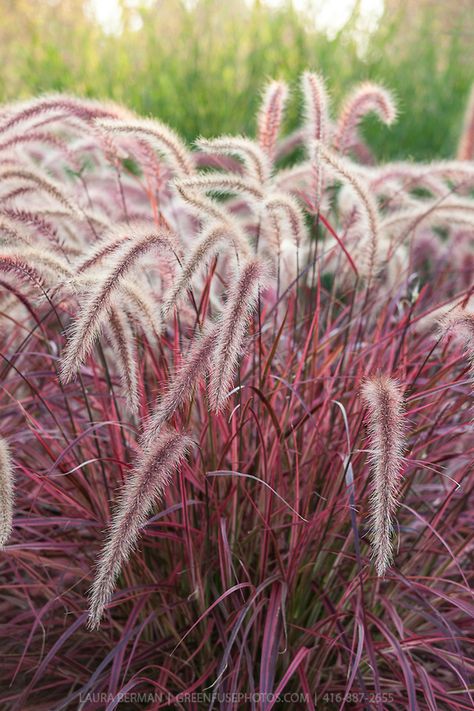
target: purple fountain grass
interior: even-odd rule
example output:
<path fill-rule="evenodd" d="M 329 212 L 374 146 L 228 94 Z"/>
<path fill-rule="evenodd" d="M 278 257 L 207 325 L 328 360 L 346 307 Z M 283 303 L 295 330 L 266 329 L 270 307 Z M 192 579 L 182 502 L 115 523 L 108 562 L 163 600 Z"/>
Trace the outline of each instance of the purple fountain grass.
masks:
<path fill-rule="evenodd" d="M 106 233 L 97 243 L 93 244 L 88 254 L 80 260 L 76 266 L 76 272 L 79 274 L 86 271 L 91 268 L 97 266 L 104 258 L 109 256 L 118 250 L 126 242 L 133 240 L 133 232 L 138 232 L 149 231 L 152 227 L 151 223 L 135 222 L 131 224 L 128 222 L 125 224 L 119 225 L 115 225 L 109 229 Z"/>
<path fill-rule="evenodd" d="M 329 99 L 325 82 L 323 77 L 317 73 L 305 72 L 302 77 L 302 87 L 304 99 L 305 121 L 305 139 L 311 151 L 315 148 L 315 141 L 321 141 L 324 143 L 328 140 L 329 126 Z"/>
<path fill-rule="evenodd" d="M 191 156 L 183 142 L 173 130 L 164 124 L 154 120 L 128 120 L 124 121 L 109 119 L 98 119 L 95 124 L 101 129 L 112 134 L 122 134 L 149 141 L 152 147 L 163 153 L 170 163 L 177 176 L 188 176 L 194 172 L 194 164 Z"/>
<path fill-rule="evenodd" d="M 223 136 L 215 139 L 209 139 L 201 138 L 196 141 L 196 146 L 202 151 L 209 154 L 224 155 L 236 155 L 242 160 L 245 167 L 246 173 L 250 179 L 259 185 L 264 185 L 270 177 L 271 167 L 271 163 L 267 155 L 256 142 L 244 137 Z M 242 190 L 239 183 L 239 191 Z"/>
<path fill-rule="evenodd" d="M 122 296 L 118 297 L 121 302 L 121 306 L 129 315 L 133 323 L 139 325 L 150 343 L 154 343 L 159 336 L 162 330 L 162 325 L 159 312 L 159 305 L 156 299 L 150 291 L 143 286 L 138 287 L 132 282 L 128 280 L 123 280 L 120 289 Z"/>
<path fill-rule="evenodd" d="M 470 376 L 474 387 L 474 312 L 468 308 L 464 308 L 462 305 L 458 305 L 446 311 L 440 318 L 439 323 L 442 334 L 446 333 L 454 335 L 462 342 L 470 370 Z"/>
<path fill-rule="evenodd" d="M 0 255 L 0 271 L 10 275 L 14 275 L 21 280 L 25 282 L 33 285 L 43 292 L 45 284 L 45 275 L 43 270 L 39 270 L 37 267 L 30 264 L 28 260 L 21 257 L 21 255 L 4 253 L 3 255 Z"/>
<path fill-rule="evenodd" d="M 327 144 L 330 130 L 329 107 L 329 98 L 324 78 L 317 73 L 305 72 L 302 76 L 302 88 L 304 100 L 304 140 L 311 164 L 311 201 L 313 209 L 317 210 L 320 205 L 323 186 L 323 171 L 318 141 Z"/>
<path fill-rule="evenodd" d="M 378 258 L 380 221 L 377 204 L 367 187 L 351 169 L 335 153 L 319 142 L 317 148 L 324 162 L 333 169 L 338 177 L 353 190 L 358 199 L 358 204 L 367 221 L 368 239 L 363 241 L 363 246 L 359 248 L 360 267 L 359 272 L 363 274 L 370 285 L 377 273 L 378 265 Z"/>
<path fill-rule="evenodd" d="M 397 110 L 394 98 L 391 92 L 380 85 L 366 82 L 356 87 L 347 98 L 343 106 L 338 120 L 333 139 L 333 148 L 344 155 L 358 140 L 357 131 L 361 119 L 368 113 L 375 113 L 384 124 L 389 126 L 396 120 Z"/>
<path fill-rule="evenodd" d="M 136 235 L 132 241 L 126 243 L 117 253 L 110 268 L 106 271 L 103 278 L 99 280 L 96 286 L 92 288 L 85 298 L 78 316 L 69 329 L 68 342 L 62 355 L 61 370 L 61 378 L 65 384 L 72 378 L 90 351 L 103 326 L 114 292 L 119 288 L 123 279 L 135 265 L 138 259 L 153 249 L 160 248 L 175 255 L 176 241 L 173 235 L 168 231 L 164 230 L 160 232 L 147 232 Z"/>
<path fill-rule="evenodd" d="M 414 240 L 417 230 L 428 225 L 432 227 L 446 226 L 451 228 L 464 224 L 471 228 L 474 224 L 474 207 L 471 201 L 460 198 L 451 198 L 426 202 L 422 205 L 413 204 L 410 208 L 400 210 L 388 216 L 382 221 L 380 228 L 383 232 L 393 234 L 397 244 L 407 243 Z M 433 230 L 433 238 L 439 242 L 438 234 Z"/>
<path fill-rule="evenodd" d="M 3 548 L 8 541 L 13 527 L 13 511 L 14 489 L 14 479 L 12 461 L 9 446 L 5 439 L 0 437 L 0 548 Z"/>
<path fill-rule="evenodd" d="M 4 214 L 0 214 L 0 221 L 1 239 L 2 243 L 7 245 L 12 244 L 16 246 L 18 243 L 32 246 L 33 237 L 24 228 L 22 223 L 18 224 L 18 222 Z"/>
<path fill-rule="evenodd" d="M 219 694 L 259 694 L 257 704 L 318 705 L 464 711 L 473 707 L 470 659 L 473 447 L 468 405 L 472 396 L 473 206 L 474 168 L 468 160 L 377 164 L 357 133 L 361 115 L 374 108 L 388 122 L 394 109 L 378 89 L 352 94 L 336 127 L 330 120 L 328 94 L 322 76 L 310 72 L 303 77 L 303 122 L 287 137 L 279 135 L 288 88 L 281 81 L 268 84 L 258 118 L 257 141 L 237 135 L 198 141 L 193 151 L 173 131 L 109 104 L 59 96 L 13 104 L 0 111 L 0 146 L 6 179 L 0 182 L 0 412 L 2 436 L 15 456 L 15 527 L 0 556 L 0 623 L 4 655 L 0 671 L 0 706 L 14 710 L 131 705 L 182 705 L 197 692 L 196 706 L 209 707 Z M 369 563 L 372 550 L 377 573 L 384 575 L 393 556 L 395 515 L 398 521 L 396 564 L 382 583 L 374 581 Z M 111 521 L 97 567 L 93 559 L 99 531 Z M 359 536 L 358 512 L 368 513 L 372 525 L 367 538 Z M 365 412 L 369 429 L 370 467 L 360 419 Z M 449 334 L 464 346 L 467 358 L 443 336 Z M 449 312 L 440 333 L 433 325 Z M 90 593 L 89 630 L 84 602 Z"/>
<path fill-rule="evenodd" d="M 218 252 L 221 246 L 227 251 L 230 243 L 234 247 L 237 257 L 249 258 L 251 254 L 250 246 L 246 237 L 237 224 L 233 225 L 229 219 L 225 224 L 210 224 L 201 234 L 183 266 L 182 272 L 177 277 L 165 299 L 162 309 L 163 318 L 166 318 L 174 307 L 186 296 L 187 291 L 191 286 L 192 279 L 198 270 L 204 268 Z"/>
<path fill-rule="evenodd" d="M 259 202 L 263 197 L 263 191 L 257 182 L 231 175 L 221 174 L 208 174 L 195 177 L 181 179 L 175 183 L 177 188 L 181 190 L 192 191 L 193 193 L 200 192 L 206 193 L 209 192 L 220 194 L 232 193 L 244 195 L 254 201 Z"/>
<path fill-rule="evenodd" d="M 191 440 L 184 435 L 172 430 L 163 430 L 149 444 L 137 461 L 124 486 L 108 534 L 108 538 L 97 563 L 96 573 L 90 596 L 89 625 L 92 628 L 98 627 L 104 610 L 112 595 L 116 579 L 134 547 L 150 510 L 161 497 L 173 473 L 184 458 L 191 445 Z"/>
<path fill-rule="evenodd" d="M 304 213 L 297 200 L 291 195 L 283 193 L 272 193 L 264 202 L 264 210 L 280 218 L 283 217 L 288 226 L 288 230 L 295 245 L 299 247 L 306 243 L 308 236 L 308 231 L 305 222 Z"/>
<path fill-rule="evenodd" d="M 177 181 L 174 187 L 180 196 L 186 204 L 193 208 L 193 210 L 202 220 L 213 220 L 225 224 L 229 219 L 229 214 L 225 207 L 220 205 L 214 200 L 210 198 L 204 193 L 182 181 Z"/>
<path fill-rule="evenodd" d="M 108 328 L 110 335 L 110 339 L 115 352 L 120 372 L 121 380 L 127 406 L 131 414 L 136 415 L 139 410 L 138 372 L 137 356 L 134 335 L 127 315 L 118 308 L 111 308 L 109 311 L 109 319 Z"/>
<path fill-rule="evenodd" d="M 28 168 L 20 168 L 8 166 L 0 169 L 0 178 L 3 180 L 12 180 L 22 182 L 33 183 L 37 189 L 45 193 L 49 196 L 70 214 L 75 216 L 82 217 L 78 208 L 55 182 L 46 175 L 40 173 L 29 166 Z"/>
<path fill-rule="evenodd" d="M 263 227 L 262 232 L 266 239 L 269 257 L 276 263 L 277 275 L 277 288 L 279 292 L 281 284 L 290 282 L 296 275 L 300 265 L 305 260 L 308 243 L 308 232 L 303 211 L 298 202 L 292 195 L 274 192 L 263 202 L 262 221 Z M 294 269 L 291 268 L 290 264 L 294 264 Z"/>
<path fill-rule="evenodd" d="M 54 283 L 58 280 L 63 279 L 71 279 L 75 273 L 72 267 L 59 254 L 55 254 L 43 247 L 22 246 L 21 248 L 11 248 L 4 250 L 3 254 L 22 259 L 34 266 L 43 275 L 46 281 Z"/>
<path fill-rule="evenodd" d="M 53 94 L 31 99 L 6 106 L 6 118 L 0 122 L 0 132 L 5 132 L 13 130 L 24 130 L 23 124 L 37 120 L 43 122 L 64 119 L 64 117 L 74 117 L 81 120 L 88 121 L 98 118 L 124 118 L 132 115 L 130 111 L 110 101 L 106 102 L 87 99 L 82 99 L 64 94 Z"/>
<path fill-rule="evenodd" d="M 274 158 L 286 103 L 288 98 L 288 88 L 287 84 L 281 81 L 270 81 L 265 88 L 262 96 L 262 100 L 257 120 L 258 124 L 258 144 L 272 162 Z"/>
<path fill-rule="evenodd" d="M 152 441 L 158 434 L 160 430 L 171 418 L 176 411 L 186 400 L 190 399 L 200 380 L 209 369 L 209 365 L 219 336 L 219 326 L 213 325 L 194 339 L 179 369 L 172 379 L 168 388 L 158 402 L 146 423 L 143 438 L 146 443 Z"/>
<path fill-rule="evenodd" d="M 12 136 L 0 142 L 0 152 L 7 151 L 11 148 L 20 146 L 26 143 L 34 143 L 45 144 L 56 149 L 71 166 L 75 171 L 79 172 L 81 168 L 80 162 L 78 156 L 70 150 L 68 143 L 64 140 L 47 132 L 33 131 L 30 133 L 24 133 Z"/>
<path fill-rule="evenodd" d="M 372 492 L 370 502 L 370 536 L 377 574 L 384 576 L 393 559 L 393 545 L 392 538 L 394 526 L 394 517 L 397 507 L 397 499 L 400 488 L 402 475 L 402 456 L 406 446 L 405 436 L 403 395 L 401 387 L 397 381 L 385 375 L 368 378 L 362 385 L 362 394 L 368 409 L 367 423 L 370 436 L 372 480 Z"/>
<path fill-rule="evenodd" d="M 269 280 L 269 266 L 259 258 L 255 258 L 246 262 L 232 280 L 227 296 L 227 300 L 219 320 L 217 342 L 212 356 L 209 386 L 211 408 L 217 412 L 224 407 L 229 391 L 233 382 L 238 363 L 243 347 L 249 319 L 257 304 L 258 295 L 267 287 Z"/>

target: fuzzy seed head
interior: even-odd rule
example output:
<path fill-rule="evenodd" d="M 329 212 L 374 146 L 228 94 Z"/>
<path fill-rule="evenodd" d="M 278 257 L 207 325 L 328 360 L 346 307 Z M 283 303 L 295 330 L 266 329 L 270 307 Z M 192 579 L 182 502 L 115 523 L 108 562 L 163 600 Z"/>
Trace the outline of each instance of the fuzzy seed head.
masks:
<path fill-rule="evenodd" d="M 383 577 L 393 558 L 393 546 L 392 539 L 397 500 L 401 482 L 402 457 L 405 446 L 404 408 L 402 391 L 398 382 L 384 374 L 366 379 L 362 389 L 362 396 L 367 408 L 367 425 L 369 433 L 371 451 L 372 491 L 370 501 L 370 535 L 377 574 Z"/>
<path fill-rule="evenodd" d="M 471 378 L 474 386 L 474 311 L 457 305 L 455 308 L 448 311 L 440 318 L 439 323 L 442 334 L 453 334 L 463 345 L 466 357 L 469 364 Z"/>
<path fill-rule="evenodd" d="M 224 406 L 228 392 L 231 388 L 240 355 L 243 347 L 249 319 L 257 304 L 259 293 L 265 289 L 269 280 L 268 266 L 259 258 L 254 258 L 244 264 L 229 289 L 228 298 L 218 323 L 218 338 L 211 362 L 209 387 L 211 408 L 216 411 L 220 411 Z"/>
<path fill-rule="evenodd" d="M 173 473 L 185 457 L 191 445 L 191 439 L 173 430 L 163 429 L 143 451 L 124 486 L 109 529 L 107 540 L 97 563 L 96 572 L 90 595 L 89 628 L 98 628 L 105 607 L 111 598 L 117 578 L 123 565 L 136 545 L 140 532 L 152 507 L 160 500 Z"/>
<path fill-rule="evenodd" d="M 369 113 L 375 113 L 384 124 L 389 126 L 395 121 L 397 114 L 396 104 L 393 95 L 386 89 L 380 85 L 369 82 L 365 82 L 356 88 L 348 97 L 343 107 L 336 127 L 333 145 L 335 150 L 343 154 L 347 152 L 358 140 L 357 129 L 362 118 Z"/>
<path fill-rule="evenodd" d="M 272 161 L 275 154 L 276 145 L 281 125 L 286 102 L 288 97 L 288 87 L 284 82 L 278 81 L 271 81 L 264 90 L 261 107 L 258 116 L 258 141 L 261 148 L 268 156 Z"/>
<path fill-rule="evenodd" d="M 305 72 L 302 77 L 302 87 L 304 100 L 306 140 L 311 158 L 314 154 L 314 141 L 326 142 L 328 138 L 329 122 L 329 99 L 324 79 L 319 74 L 311 72 Z"/>
<path fill-rule="evenodd" d="M 10 451 L 8 444 L 4 438 L 0 437 L 0 548 L 3 548 L 9 539 L 12 530 L 13 512 L 14 488 L 14 480 L 13 469 Z"/>

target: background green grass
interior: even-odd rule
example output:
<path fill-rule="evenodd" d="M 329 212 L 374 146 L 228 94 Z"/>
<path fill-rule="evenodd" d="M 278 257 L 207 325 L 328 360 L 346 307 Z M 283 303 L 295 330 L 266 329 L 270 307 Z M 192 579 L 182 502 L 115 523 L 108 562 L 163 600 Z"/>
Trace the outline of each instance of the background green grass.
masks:
<path fill-rule="evenodd" d="M 474 1 L 385 0 L 385 12 L 377 29 L 369 35 L 360 29 L 357 6 L 349 23 L 332 39 L 316 28 L 311 18 L 295 11 L 290 2 L 275 10 L 258 1 L 230 0 L 199 0 L 191 5 L 177 0 L 161 0 L 143 7 L 123 5 L 123 32 L 107 35 L 81 0 L 0 0 L 0 100 L 5 101 L 52 91 L 68 91 L 84 96 L 115 99 L 145 115 L 154 115 L 167 122 L 190 140 L 201 134 L 208 136 L 223 133 L 252 133 L 261 88 L 267 77 L 287 78 L 296 87 L 287 123 L 289 128 L 298 119 L 297 77 L 304 68 L 320 69 L 327 78 L 335 108 L 353 82 L 368 79 L 380 81 L 395 91 L 401 112 L 396 126 L 389 130 L 368 119 L 365 131 L 379 159 L 449 157 L 454 153 L 469 89 L 474 75 Z"/>

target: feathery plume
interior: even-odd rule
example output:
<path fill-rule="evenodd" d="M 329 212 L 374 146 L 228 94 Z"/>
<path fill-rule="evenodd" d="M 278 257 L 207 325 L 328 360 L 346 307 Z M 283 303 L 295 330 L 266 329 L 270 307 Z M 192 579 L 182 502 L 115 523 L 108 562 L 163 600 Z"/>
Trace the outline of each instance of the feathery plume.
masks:
<path fill-rule="evenodd" d="M 333 141 L 333 147 L 335 151 L 345 154 L 358 140 L 357 131 L 361 119 L 368 113 L 375 113 L 385 125 L 390 126 L 396 119 L 397 111 L 393 95 L 386 89 L 380 85 L 369 82 L 365 82 L 360 85 L 349 95 L 344 104 L 337 124 Z"/>
<path fill-rule="evenodd" d="M 400 162 L 386 165 L 372 172 L 369 178 L 370 189 L 380 194 L 383 194 L 387 183 L 395 183 L 399 194 L 405 197 L 405 191 L 411 191 L 416 188 L 423 188 L 440 197 L 446 195 L 446 185 L 443 181 L 441 176 L 433 175 L 432 167 L 422 169 L 414 164 Z"/>
<path fill-rule="evenodd" d="M 145 225 L 137 222 L 132 224 L 116 225 L 109 229 L 101 239 L 96 243 L 91 248 L 76 266 L 76 270 L 78 274 L 82 273 L 95 266 L 104 258 L 112 254 L 122 246 L 124 242 L 128 242 L 133 239 L 132 235 L 133 231 L 146 230 L 150 231 L 151 227 L 149 223 Z"/>
<path fill-rule="evenodd" d="M 262 150 L 263 150 L 272 162 L 274 158 L 277 141 L 281 125 L 286 102 L 288 97 L 288 88 L 285 82 L 279 81 L 270 81 L 267 85 L 263 93 L 262 101 L 258 116 L 258 142 Z"/>
<path fill-rule="evenodd" d="M 223 408 L 227 395 L 232 383 L 242 349 L 249 319 L 256 306 L 259 293 L 266 287 L 269 279 L 268 267 L 261 259 L 255 258 L 245 263 L 231 285 L 226 303 L 218 322 L 218 338 L 211 361 L 210 378 L 210 402 L 212 410 L 219 411 Z"/>
<path fill-rule="evenodd" d="M 414 207 L 400 211 L 386 217 L 381 223 L 380 228 L 383 232 L 400 232 L 400 243 L 412 236 L 412 233 L 422 225 L 433 224 L 441 225 L 464 224 L 474 226 L 474 204 L 470 200 L 458 198 L 458 199 L 445 200 L 441 202 L 437 200 L 423 203 Z"/>
<path fill-rule="evenodd" d="M 6 167 L 0 170 L 0 180 L 19 180 L 33 183 L 38 189 L 43 191 L 53 198 L 57 202 L 70 214 L 79 217 L 81 216 L 80 211 L 55 183 L 43 173 L 35 170 L 30 167 L 26 168 Z"/>
<path fill-rule="evenodd" d="M 109 530 L 107 539 L 96 566 L 96 573 L 90 593 L 90 604 L 88 624 L 91 629 L 98 628 L 105 607 L 111 598 L 117 578 L 123 565 L 136 545 L 142 528 L 151 509 L 161 498 L 174 470 L 180 465 L 191 445 L 191 440 L 182 434 L 169 429 L 163 429 L 153 441 L 149 442 L 140 456 L 122 490 Z"/>
<path fill-rule="evenodd" d="M 13 497 L 14 477 L 9 446 L 4 438 L 0 437 L 0 548 L 4 547 L 8 540 L 12 530 L 13 510 Z"/>
<path fill-rule="evenodd" d="M 159 312 L 158 303 L 148 291 L 141 285 L 138 287 L 128 280 L 124 280 L 120 288 L 121 295 L 120 300 L 123 308 L 141 327 L 149 342 L 152 343 L 158 337 L 161 332 L 162 328 Z"/>
<path fill-rule="evenodd" d="M 157 233 L 151 232 L 140 234 L 121 248 L 114 258 L 111 268 L 105 273 L 105 277 L 94 286 L 87 295 L 77 318 L 73 323 L 69 333 L 69 338 L 63 353 L 60 372 L 61 380 L 65 383 L 71 379 L 92 348 L 95 341 L 102 329 L 105 314 L 107 314 L 113 295 L 120 287 L 124 278 L 136 264 L 137 260 L 152 249 L 160 247 L 175 254 L 176 240 L 169 231 L 163 230 Z"/>
<path fill-rule="evenodd" d="M 54 149 L 69 162 L 70 167 L 77 172 L 81 171 L 81 166 L 77 156 L 71 151 L 66 141 L 51 133 L 39 131 L 32 131 L 28 133 L 15 134 L 6 140 L 0 142 L 0 152 L 6 151 L 11 148 L 21 146 L 25 144 L 44 144 Z"/>
<path fill-rule="evenodd" d="M 44 236 L 48 241 L 54 243 L 55 248 L 58 244 L 58 237 L 55 228 L 40 216 L 37 212 L 32 212 L 23 210 L 3 208 L 0 214 L 0 228 L 8 232 L 9 226 L 11 230 L 15 230 L 15 224 L 22 233 L 18 237 L 19 241 L 32 242 L 34 236 L 29 237 L 29 234 L 23 233 L 23 228 L 26 226 L 33 227 L 35 236 L 40 235 Z M 4 218 L 9 222 L 4 222 Z M 12 237 L 16 233 L 12 232 Z"/>
<path fill-rule="evenodd" d="M 60 255 L 52 253 L 43 247 L 22 246 L 13 248 L 8 245 L 8 250 L 4 252 L 4 255 L 9 255 L 24 260 L 35 267 L 41 274 L 50 276 L 53 280 L 64 278 L 70 279 L 74 275 L 74 271 L 65 260 Z"/>
<path fill-rule="evenodd" d="M 466 109 L 462 133 L 458 144 L 457 155 L 458 160 L 465 161 L 470 161 L 474 160 L 474 85 L 473 83 L 470 93 Z"/>
<path fill-rule="evenodd" d="M 208 369 L 211 356 L 216 344 L 219 330 L 217 326 L 213 325 L 195 338 L 181 366 L 175 375 L 166 392 L 157 404 L 146 425 L 143 437 L 144 441 L 148 442 L 156 436 L 163 425 L 168 422 L 174 413 L 186 400 L 190 398 L 196 385 Z"/>
<path fill-rule="evenodd" d="M 469 364 L 472 383 L 474 386 L 474 312 L 457 305 L 456 307 L 444 313 L 439 320 L 440 329 L 443 334 L 452 333 L 462 342 L 467 360 Z"/>
<path fill-rule="evenodd" d="M 219 194 L 235 193 L 249 196 L 252 200 L 259 201 L 263 198 L 263 191 L 257 182 L 236 176 L 219 173 L 211 173 L 204 175 L 175 181 L 175 186 L 179 189 L 190 190 L 194 192 L 213 192 Z"/>
<path fill-rule="evenodd" d="M 199 192 L 199 191 L 184 184 L 183 181 L 178 181 L 175 185 L 176 190 L 184 201 L 190 205 L 201 218 L 207 220 L 211 219 L 218 222 L 226 223 L 229 219 L 229 213 L 225 208 L 220 206 L 216 201 Z"/>
<path fill-rule="evenodd" d="M 121 121 L 110 119 L 96 120 L 96 125 L 109 133 L 122 134 L 148 141 L 151 145 L 168 159 L 176 175 L 181 176 L 188 176 L 195 172 L 194 163 L 191 155 L 182 141 L 172 129 L 158 121 L 145 119 Z"/>
<path fill-rule="evenodd" d="M 50 121 L 72 117 L 88 122 L 93 118 L 123 118 L 133 115 L 128 110 L 111 102 L 104 102 L 88 99 L 81 99 L 63 94 L 53 94 L 13 104 L 11 114 L 7 105 L 7 117 L 0 125 L 0 129 L 2 133 L 8 130 L 17 129 L 23 123 L 37 119 L 45 123 Z"/>
<path fill-rule="evenodd" d="M 9 246 L 13 245 L 17 246 L 18 243 L 32 246 L 32 237 L 23 229 L 23 225 L 17 222 L 4 214 L 0 214 L 0 241 Z"/>
<path fill-rule="evenodd" d="M 273 193 L 264 201 L 264 210 L 274 215 L 281 220 L 281 215 L 284 215 L 288 224 L 291 235 L 296 246 L 300 246 L 304 241 L 307 236 L 307 230 L 302 210 L 298 202 L 293 196 L 283 193 Z"/>
<path fill-rule="evenodd" d="M 311 166 L 311 187 L 312 209 L 316 211 L 320 207 L 323 184 L 323 174 L 320 155 L 319 141 L 327 145 L 329 130 L 329 99 L 324 79 L 318 73 L 304 72 L 301 81 L 304 100 L 304 134 L 306 147 L 309 155 Z"/>
<path fill-rule="evenodd" d="M 469 188 L 474 186 L 474 163 L 458 160 L 448 160 L 444 161 L 434 162 L 429 165 L 429 173 L 442 179 L 456 184 L 460 183 Z"/>
<path fill-rule="evenodd" d="M 380 577 L 384 575 L 393 558 L 393 521 L 397 506 L 397 499 L 401 482 L 402 455 L 405 448 L 405 429 L 403 420 L 404 408 L 402 391 L 398 382 L 384 374 L 367 379 L 362 387 L 362 396 L 368 408 L 367 422 L 371 447 L 372 491 L 370 499 L 370 535 L 377 573 Z"/>
<path fill-rule="evenodd" d="M 369 284 L 370 284 L 377 268 L 378 256 L 378 247 L 379 223 L 378 208 L 374 199 L 367 189 L 364 183 L 351 170 L 344 161 L 340 159 L 329 149 L 321 142 L 317 143 L 322 158 L 353 191 L 357 197 L 361 208 L 367 220 L 368 236 L 368 243 L 364 260 L 365 263 L 360 271 L 365 275 Z"/>
<path fill-rule="evenodd" d="M 311 159 L 314 157 L 315 141 L 327 142 L 329 126 L 329 99 L 324 79 L 319 74 L 310 72 L 304 72 L 302 76 L 302 88 L 304 100 L 305 132 L 305 139 Z"/>
<path fill-rule="evenodd" d="M 250 179 L 261 185 L 265 184 L 270 175 L 271 169 L 271 165 L 267 156 L 256 142 L 244 137 L 222 136 L 222 137 L 211 139 L 200 138 L 196 142 L 197 147 L 202 151 L 210 154 L 221 155 L 234 155 L 243 161 L 246 172 Z"/>
<path fill-rule="evenodd" d="M 110 340 L 114 349 L 114 353 L 117 359 L 121 378 L 122 387 L 125 394 L 127 407 L 132 414 L 138 413 L 139 405 L 137 358 L 134 336 L 128 317 L 118 308 L 110 308 L 108 328 Z"/>
<path fill-rule="evenodd" d="M 233 225 L 230 220 L 226 223 L 212 224 L 204 230 L 185 263 L 182 272 L 172 285 L 162 308 L 163 319 L 167 317 L 173 308 L 185 295 L 190 287 L 192 278 L 199 269 L 207 265 L 212 257 L 216 255 L 220 246 L 224 241 L 232 243 L 237 254 L 249 258 L 251 253 L 249 244 L 245 236 L 239 228 L 237 224 Z"/>
<path fill-rule="evenodd" d="M 31 283 L 37 287 L 42 291 L 44 291 L 44 274 L 26 260 L 16 254 L 4 254 L 0 256 L 0 270 L 8 274 L 13 274 L 25 281 Z"/>

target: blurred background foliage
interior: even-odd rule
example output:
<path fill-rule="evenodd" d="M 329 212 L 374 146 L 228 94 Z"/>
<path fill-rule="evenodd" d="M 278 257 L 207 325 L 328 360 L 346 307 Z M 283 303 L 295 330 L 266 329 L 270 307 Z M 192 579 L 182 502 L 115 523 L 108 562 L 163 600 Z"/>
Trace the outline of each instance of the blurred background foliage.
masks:
<path fill-rule="evenodd" d="M 336 109 L 346 91 L 354 82 L 369 79 L 382 82 L 397 93 L 400 112 L 398 124 L 389 130 L 369 118 L 364 130 L 379 159 L 448 157 L 454 154 L 469 90 L 474 77 L 474 0 L 330 0 L 310 0 L 299 3 L 257 0 L 0 0 L 0 100 L 7 101 L 53 91 L 65 91 L 88 97 L 111 98 L 143 114 L 159 117 L 191 140 L 200 135 L 253 132 L 260 91 L 267 77 L 291 80 L 295 89 L 288 119 L 288 129 L 298 120 L 298 75 L 307 67 L 325 73 Z M 334 15 L 330 30 L 319 21 L 321 9 Z M 341 25 L 336 22 L 338 13 L 346 18 Z"/>

